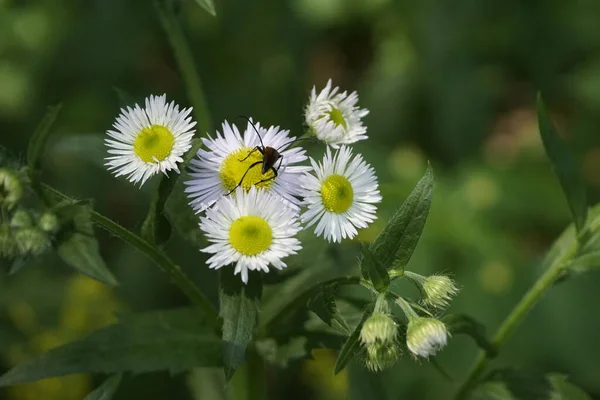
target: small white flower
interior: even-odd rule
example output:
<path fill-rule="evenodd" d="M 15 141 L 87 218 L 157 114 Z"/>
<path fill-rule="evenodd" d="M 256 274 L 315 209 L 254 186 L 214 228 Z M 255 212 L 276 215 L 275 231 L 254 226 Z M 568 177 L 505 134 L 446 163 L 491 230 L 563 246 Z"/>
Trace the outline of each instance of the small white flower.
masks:
<path fill-rule="evenodd" d="M 253 186 L 273 192 L 292 204 L 299 204 L 297 197 L 299 192 L 298 179 L 300 175 L 311 167 L 294 165 L 306 160 L 305 151 L 298 147 L 288 148 L 295 138 L 289 136 L 289 131 L 272 126 L 267 129 L 261 127 L 259 123 L 253 125 L 249 121 L 242 137 L 237 127 L 225 121 L 222 125 L 222 134 L 217 131 L 216 139 L 211 137 L 202 139 L 205 149 L 200 149 L 190 164 L 190 175 L 191 179 L 185 182 L 190 203 L 197 212 L 203 211 L 224 195 L 229 193 L 238 185 L 247 191 Z M 262 173 L 263 153 L 255 148 L 262 145 L 276 149 L 281 156 L 275 163 L 274 168 L 277 172 L 276 176 L 272 169 Z"/>
<path fill-rule="evenodd" d="M 312 90 L 309 103 L 306 108 L 305 113 L 306 122 L 318 138 L 336 148 L 340 145 L 353 143 L 367 138 L 366 133 L 367 129 L 362 123 L 362 119 L 370 112 L 366 109 L 361 109 L 357 107 L 358 95 L 355 91 L 348 95 L 346 91 L 338 93 L 339 87 L 332 88 L 332 82 L 330 79 L 325 88 L 317 95 L 315 86 Z"/>
<path fill-rule="evenodd" d="M 353 238 L 357 233 L 357 228 L 364 228 L 376 218 L 376 208 L 374 204 L 381 201 L 377 180 L 373 168 L 364 161 L 361 155 L 356 155 L 353 159 L 350 148 L 343 146 L 332 156 L 329 146 L 322 162 L 317 164 L 311 157 L 311 162 L 316 176 L 309 173 L 304 174 L 301 180 L 303 203 L 308 208 L 301 217 L 303 222 L 307 222 L 309 227 L 316 223 L 315 234 L 323 237 L 329 241 L 340 242 L 346 238 Z"/>
<path fill-rule="evenodd" d="M 113 126 L 115 130 L 108 130 L 107 134 L 111 138 L 104 141 L 109 148 L 108 152 L 111 156 L 106 158 L 108 169 L 118 176 L 125 175 L 130 182 L 142 185 L 152 176 L 160 172 L 165 173 L 170 170 L 179 171 L 177 164 L 183 161 L 182 155 L 191 147 L 191 141 L 195 132 L 194 128 L 196 124 L 189 115 L 193 108 L 180 110 L 174 102 L 166 104 L 166 95 L 152 96 L 146 98 L 144 109 L 137 104 L 132 108 L 122 109 Z"/>
<path fill-rule="evenodd" d="M 251 187 L 248 192 L 239 186 L 233 196 L 221 197 L 214 208 L 207 209 L 206 216 L 200 219 L 200 228 L 212 244 L 200 251 L 213 254 L 207 262 L 210 268 L 218 269 L 223 266 L 236 263 L 234 274 L 241 274 L 242 282 L 247 283 L 249 270 L 260 270 L 269 272 L 269 264 L 280 270 L 287 266 L 281 259 L 302 249 L 299 240 L 294 237 L 301 229 L 296 212 L 279 198 L 265 191 Z"/>
<path fill-rule="evenodd" d="M 426 358 L 436 353 L 441 349 L 446 346 L 449 334 L 446 327 L 443 322 L 433 318 L 417 317 L 410 318 L 407 330 L 407 348 L 414 354 Z"/>

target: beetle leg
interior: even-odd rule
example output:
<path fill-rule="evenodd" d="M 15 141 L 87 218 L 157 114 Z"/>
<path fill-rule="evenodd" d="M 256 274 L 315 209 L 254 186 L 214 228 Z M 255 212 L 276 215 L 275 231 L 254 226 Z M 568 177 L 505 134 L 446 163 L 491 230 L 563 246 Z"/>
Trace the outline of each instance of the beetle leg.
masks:
<path fill-rule="evenodd" d="M 237 189 L 242 184 L 245 177 L 250 170 L 256 166 L 262 164 L 262 161 L 257 161 L 250 165 L 246 171 L 237 185 L 231 190 L 227 193 L 224 195 L 227 196 Z"/>
<path fill-rule="evenodd" d="M 254 152 L 258 150 L 260 153 L 264 155 L 264 152 L 260 146 L 256 146 L 249 152 L 247 156 L 240 160 L 237 160 L 241 162 L 242 162 L 249 158 Z"/>

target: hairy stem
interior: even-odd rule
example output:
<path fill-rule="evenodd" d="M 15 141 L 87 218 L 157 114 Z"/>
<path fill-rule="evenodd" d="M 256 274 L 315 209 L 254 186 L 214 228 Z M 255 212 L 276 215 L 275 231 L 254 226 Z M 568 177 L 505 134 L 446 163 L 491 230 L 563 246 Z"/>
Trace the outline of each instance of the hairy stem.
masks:
<path fill-rule="evenodd" d="M 190 300 L 194 304 L 201 308 L 208 318 L 208 322 L 217 328 L 218 324 L 218 314 L 211 302 L 206 298 L 198 288 L 170 258 L 159 249 L 142 238 L 102 214 L 92 211 L 91 217 L 92 221 L 120 239 L 136 248 L 149 258 L 164 272 L 168 274 L 174 284 L 178 286 L 181 290 Z M 73 199 L 48 185 L 43 184 L 44 191 L 56 198 L 61 200 L 74 201 Z"/>

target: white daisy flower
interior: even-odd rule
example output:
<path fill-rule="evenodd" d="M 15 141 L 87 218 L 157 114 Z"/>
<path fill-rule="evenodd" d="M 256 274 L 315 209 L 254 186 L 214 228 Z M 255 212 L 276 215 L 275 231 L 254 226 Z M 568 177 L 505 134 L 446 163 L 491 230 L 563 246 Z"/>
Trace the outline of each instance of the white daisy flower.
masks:
<path fill-rule="evenodd" d="M 137 104 L 132 108 L 122 109 L 113 126 L 115 130 L 108 130 L 107 134 L 111 138 L 104 141 L 109 148 L 108 153 L 113 156 L 106 157 L 108 169 L 116 176 L 125 175 L 130 182 L 142 185 L 152 176 L 160 172 L 165 173 L 170 170 L 179 171 L 177 164 L 183 161 L 182 155 L 191 147 L 191 141 L 195 132 L 194 127 L 197 123 L 189 116 L 193 108 L 181 109 L 173 102 L 166 104 L 166 95 L 152 96 L 146 98 L 144 109 Z"/>
<path fill-rule="evenodd" d="M 269 272 L 269 264 L 280 270 L 287 266 L 281 259 L 302 249 L 299 240 L 294 237 L 301 229 L 296 212 L 278 197 L 268 192 L 251 187 L 248 191 L 240 187 L 235 190 L 235 196 L 224 196 L 220 198 L 215 207 L 207 210 L 206 217 L 200 218 L 200 228 L 212 244 L 200 251 L 213 254 L 207 262 L 210 268 L 218 269 L 226 265 L 235 263 L 234 274 L 241 274 L 241 278 L 244 283 L 248 283 L 248 270 L 260 270 Z"/>
<path fill-rule="evenodd" d="M 289 131 L 272 126 L 267 129 L 261 127 L 259 123 L 253 125 L 249 122 L 242 136 L 235 125 L 230 125 L 226 120 L 222 125 L 222 134 L 217 131 L 216 137 L 202 138 L 204 147 L 197 152 L 197 157 L 190 162 L 190 180 L 185 182 L 190 203 L 197 212 L 203 211 L 224 195 L 228 194 L 239 185 L 247 191 L 253 186 L 273 192 L 292 204 L 298 204 L 299 187 L 297 183 L 300 175 L 311 167 L 294 165 L 306 160 L 305 151 L 300 147 L 288 148 L 295 138 L 289 136 Z M 263 155 L 263 145 L 277 151 L 281 156 L 270 169 L 263 173 L 262 169 Z"/>
<path fill-rule="evenodd" d="M 358 95 L 355 91 L 348 95 L 346 91 L 338 93 L 339 87 L 332 88 L 332 82 L 330 79 L 325 88 L 317 95 L 315 86 L 312 90 L 309 103 L 306 108 L 305 114 L 306 122 L 311 130 L 315 133 L 316 137 L 332 146 L 336 149 L 340 145 L 353 143 L 361 140 L 368 139 L 366 134 L 367 128 L 362 123 L 362 118 L 366 116 L 370 111 L 357 107 Z"/>
<path fill-rule="evenodd" d="M 343 146 L 332 156 L 329 146 L 322 162 L 318 164 L 311 157 L 311 162 L 315 175 L 308 173 L 303 175 L 300 182 L 302 187 L 303 202 L 308 208 L 301 217 L 302 222 L 307 222 L 309 227 L 316 223 L 315 234 L 323 237 L 329 241 L 339 242 L 346 238 L 352 239 L 357 233 L 357 228 L 364 228 L 376 218 L 376 208 L 374 204 L 381 201 L 377 180 L 373 168 L 364 161 L 361 155 L 356 155 L 353 159 L 350 148 Z"/>

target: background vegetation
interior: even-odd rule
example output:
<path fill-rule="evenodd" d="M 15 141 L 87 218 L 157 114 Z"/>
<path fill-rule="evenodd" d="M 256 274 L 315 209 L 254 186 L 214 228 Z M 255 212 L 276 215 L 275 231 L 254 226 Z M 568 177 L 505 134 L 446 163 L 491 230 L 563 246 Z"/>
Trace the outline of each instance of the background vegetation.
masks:
<path fill-rule="evenodd" d="M 424 275 L 439 270 L 451 272 L 463 288 L 450 310 L 471 314 L 493 331 L 539 273 L 540 260 L 548 247 L 569 222 L 568 208 L 539 140 L 535 108 L 535 91 L 542 90 L 555 120 L 580 155 L 591 204 L 600 201 L 600 3 L 594 0 L 469 1 L 317 0 L 264 0 L 248 2 L 221 0 L 216 3 L 218 17 L 214 19 L 192 1 L 182 1 L 181 19 L 191 43 L 205 89 L 214 127 L 239 115 L 251 116 L 265 124 L 281 125 L 299 136 L 304 131 L 302 110 L 312 86 L 322 87 L 329 77 L 345 89 L 359 91 L 360 105 L 372 111 L 366 119 L 371 139 L 355 146 L 377 170 L 384 199 L 376 225 L 361 233 L 361 239 L 371 240 L 418 181 L 430 159 L 436 174 L 435 194 L 427 227 L 408 268 Z M 99 139 L 119 112 L 118 88 L 138 98 L 165 92 L 181 104 L 189 104 L 170 50 L 153 10 L 148 2 L 51 0 L 24 1 L 0 0 L 0 143 L 21 155 L 48 104 L 64 103 L 44 161 L 45 181 L 78 198 L 94 198 L 96 209 L 132 229 L 138 229 L 147 210 L 152 184 L 141 191 L 124 181 L 113 179 L 102 166 L 104 151 Z M 37 353 L 77 338 L 114 320 L 115 313 L 165 308 L 187 303 L 186 299 L 141 255 L 98 229 L 103 256 L 121 284 L 113 290 L 71 271 L 55 256 L 44 257 L 13 276 L 0 271 L 0 364 L 4 371 Z M 592 395 L 600 399 L 600 321 L 596 312 L 599 271 L 559 285 L 540 303 L 505 346 L 495 364 L 543 372 L 562 372 Z M 313 360 L 292 362 L 287 369 L 271 366 L 266 377 L 271 398 L 363 399 L 408 398 L 445 399 L 454 385 L 429 363 L 417 364 L 407 356 L 393 369 L 378 375 L 369 374 L 356 362 L 334 379 L 332 372 L 335 354 L 320 350 Z M 167 372 L 125 377 L 116 399 L 139 398 L 207 399 L 216 397 L 221 387 L 207 384 L 213 371 L 201 370 L 171 378 Z M 103 378 L 78 375 L 3 389 L 0 399 L 80 399 Z M 216 301 L 217 275 L 205 267 L 205 257 L 177 235 L 169 242 L 169 251 L 210 297 Z M 454 380 L 462 379 L 477 352 L 473 342 L 457 335 L 437 360 Z M 346 257 L 331 249 L 334 267 L 319 270 L 319 277 L 343 274 Z M 313 145 L 310 153 L 319 157 L 321 148 Z"/>

